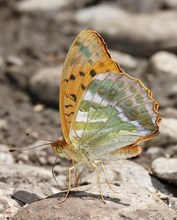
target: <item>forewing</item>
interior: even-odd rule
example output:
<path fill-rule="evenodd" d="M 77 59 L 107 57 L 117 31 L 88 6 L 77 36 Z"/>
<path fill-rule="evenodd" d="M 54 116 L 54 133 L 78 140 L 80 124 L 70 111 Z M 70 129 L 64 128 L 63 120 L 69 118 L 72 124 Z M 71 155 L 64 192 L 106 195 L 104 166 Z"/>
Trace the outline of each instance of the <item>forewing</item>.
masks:
<path fill-rule="evenodd" d="M 109 72 L 104 74 L 98 74 L 95 76 L 85 92 L 81 100 L 78 104 L 74 120 L 71 127 L 70 134 L 70 140 L 77 146 L 83 146 L 97 156 L 108 153 L 117 149 L 130 145 L 135 145 L 141 141 L 148 139 L 156 135 L 159 129 L 158 124 L 160 119 L 158 111 L 158 104 L 152 97 L 152 93 L 144 85 L 140 80 L 131 77 L 127 74 L 123 73 L 117 74 L 113 72 Z"/>
<path fill-rule="evenodd" d="M 119 67 L 111 58 L 107 50 L 107 48 L 103 40 L 99 34 L 94 31 L 90 30 L 85 30 L 80 32 L 78 36 L 75 39 L 67 55 L 63 68 L 60 87 L 60 115 L 62 128 L 64 137 L 67 142 L 69 142 L 69 137 L 68 137 L 71 124 L 72 123 L 76 108 L 85 90 L 92 80 L 94 76 L 98 73 L 105 73 L 109 71 L 114 71 L 112 72 L 118 73 L 122 72 Z"/>

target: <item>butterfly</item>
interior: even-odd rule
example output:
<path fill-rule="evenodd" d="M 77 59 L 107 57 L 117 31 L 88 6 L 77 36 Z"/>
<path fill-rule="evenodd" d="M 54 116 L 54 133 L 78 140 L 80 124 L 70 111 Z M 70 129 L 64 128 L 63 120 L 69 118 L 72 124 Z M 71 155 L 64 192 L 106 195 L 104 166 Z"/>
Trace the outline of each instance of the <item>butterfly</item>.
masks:
<path fill-rule="evenodd" d="M 60 81 L 60 96 L 59 101 L 60 105 L 59 109 L 63 134 L 63 139 L 55 141 L 52 145 L 57 155 L 64 157 L 76 163 L 69 169 L 69 184 L 67 193 L 64 200 L 68 196 L 70 188 L 70 176 L 71 172 L 82 163 L 86 163 L 95 168 L 97 172 L 98 180 L 100 186 L 99 173 L 97 167 L 97 163 L 107 160 L 114 160 L 130 158 L 136 156 L 141 152 L 141 148 L 138 144 L 155 136 L 159 133 L 159 126 L 160 118 L 158 110 L 159 105 L 153 97 L 151 92 L 140 80 L 130 76 L 121 70 L 118 63 L 112 60 L 105 43 L 103 39 L 96 31 L 90 30 L 82 30 L 76 37 L 70 48 L 65 60 Z M 100 188 L 101 199 L 104 200 Z"/>

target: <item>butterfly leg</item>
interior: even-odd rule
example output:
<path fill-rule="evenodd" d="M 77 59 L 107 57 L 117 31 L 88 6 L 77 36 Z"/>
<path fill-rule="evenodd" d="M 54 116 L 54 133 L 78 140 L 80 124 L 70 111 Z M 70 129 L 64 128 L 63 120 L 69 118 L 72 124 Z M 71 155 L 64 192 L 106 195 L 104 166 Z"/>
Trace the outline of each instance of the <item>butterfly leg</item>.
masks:
<path fill-rule="evenodd" d="M 71 187 L 71 177 L 70 179 L 71 175 L 72 170 L 73 170 L 81 164 L 81 162 L 78 162 L 77 164 L 69 168 L 68 173 L 68 189 L 64 198 L 60 201 L 58 202 L 62 203 L 66 200 L 69 194 Z"/>
<path fill-rule="evenodd" d="M 101 188 L 100 177 L 98 169 L 96 165 L 92 163 L 90 165 L 95 168 L 97 174 L 97 178 L 99 189 L 101 200 L 104 202 L 102 203 L 106 203 L 106 202 L 103 196 Z"/>
<path fill-rule="evenodd" d="M 104 165 L 102 161 L 99 162 L 101 163 L 104 174 L 106 181 L 109 187 L 114 193 L 118 193 L 119 192 L 115 191 L 115 189 L 111 186 L 110 181 L 108 177 L 108 175 Z"/>
<path fill-rule="evenodd" d="M 75 180 L 75 187 L 78 187 L 79 186 L 78 182 L 79 178 L 79 174 L 76 169 L 77 168 L 74 168 Z M 75 166 L 75 164 L 73 160 L 72 161 L 73 166 Z"/>

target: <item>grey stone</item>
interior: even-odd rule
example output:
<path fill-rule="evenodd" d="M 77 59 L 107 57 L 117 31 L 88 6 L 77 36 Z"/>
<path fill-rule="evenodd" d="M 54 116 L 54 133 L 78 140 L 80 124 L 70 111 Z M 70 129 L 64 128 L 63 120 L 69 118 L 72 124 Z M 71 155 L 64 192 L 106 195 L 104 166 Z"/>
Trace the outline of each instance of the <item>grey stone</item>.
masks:
<path fill-rule="evenodd" d="M 45 108 L 45 106 L 41 104 L 37 104 L 33 107 L 33 111 L 36 112 L 40 112 L 44 110 Z"/>
<path fill-rule="evenodd" d="M 4 119 L 0 119 L 0 130 L 8 130 L 9 128 L 7 121 Z"/>
<path fill-rule="evenodd" d="M 176 185 L 177 185 L 177 158 L 165 158 L 161 157 L 156 159 L 152 162 L 152 169 L 154 174 L 158 177 L 167 181 Z"/>
<path fill-rule="evenodd" d="M 5 61 L 7 65 L 23 66 L 24 66 L 24 61 L 20 58 L 16 56 L 10 55 L 10 57 L 9 55 Z"/>
<path fill-rule="evenodd" d="M 96 30 L 101 33 L 109 46 L 115 50 L 119 50 L 126 53 L 131 54 L 138 56 L 144 56 L 146 57 L 151 55 L 155 52 L 161 50 L 170 50 L 177 51 L 177 30 L 176 26 L 177 14 L 175 11 L 168 11 L 160 12 L 152 14 L 130 14 L 124 11 L 114 7 L 109 6 L 105 4 L 106 5 L 99 5 L 90 7 L 80 10 L 76 13 L 76 20 L 80 23 L 88 26 Z M 104 15 L 109 13 L 109 19 Z"/>
<path fill-rule="evenodd" d="M 0 165 L 7 165 L 12 164 L 14 163 L 14 159 L 12 155 L 9 153 L 9 149 L 8 146 L 1 144 L 0 145 Z"/>
<path fill-rule="evenodd" d="M 53 103 L 57 104 L 58 102 L 59 84 L 60 77 L 61 71 L 61 67 L 48 67 L 44 68 L 35 74 L 33 76 L 30 81 L 30 88 L 33 94 L 41 100 L 41 101 Z"/>
<path fill-rule="evenodd" d="M 110 25 L 114 27 L 116 26 L 118 18 L 119 19 L 126 19 L 129 14 L 125 11 L 121 9 L 114 7 L 110 5 L 103 4 L 101 5 L 91 6 L 77 11 L 76 14 L 76 18 L 78 22 L 82 23 L 86 23 L 90 25 L 93 28 L 98 31 L 102 31 L 102 27 L 105 26 L 106 28 Z M 105 14 L 109 14 L 109 18 L 108 20 L 105 16 Z M 100 27 L 100 28 L 97 29 L 97 26 L 99 23 Z M 114 30 L 115 29 L 111 30 L 114 31 Z M 110 29 L 109 31 L 111 31 Z"/>
<path fill-rule="evenodd" d="M 61 9 L 64 7 L 68 6 L 68 1 L 62 0 L 53 0 L 47 1 L 49 0 L 37 0 L 39 1 L 31 0 L 23 0 L 15 4 L 15 9 L 20 12 L 27 12 L 44 11 L 52 11 L 56 10 Z"/>
<path fill-rule="evenodd" d="M 175 76 L 173 77 L 177 77 L 177 56 L 174 54 L 169 52 L 163 51 L 159 51 L 161 52 L 158 52 L 151 57 L 150 62 L 151 67 L 155 75 L 156 74 L 169 74 Z"/>
<path fill-rule="evenodd" d="M 153 91 L 157 98 L 161 106 L 166 107 L 164 106 L 172 107 L 176 105 L 177 105 L 177 56 L 174 54 L 167 52 L 162 51 L 153 55 L 150 60 L 149 63 L 150 72 L 152 73 L 149 78 L 149 83 L 153 90 Z"/>

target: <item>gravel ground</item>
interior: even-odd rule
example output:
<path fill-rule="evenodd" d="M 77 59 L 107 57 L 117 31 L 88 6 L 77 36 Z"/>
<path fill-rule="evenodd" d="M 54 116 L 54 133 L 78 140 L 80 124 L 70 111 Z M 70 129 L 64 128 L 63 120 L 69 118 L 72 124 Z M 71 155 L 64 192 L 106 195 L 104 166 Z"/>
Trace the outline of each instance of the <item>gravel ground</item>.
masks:
<path fill-rule="evenodd" d="M 161 0 L 155 1 L 133 0 L 134 4 L 123 1 L 97 1 L 93 0 L 73 1 L 56 0 L 48 1 L 35 0 L 11 1 L 0 0 L 0 131 L 0 214 L 0 219 L 85 219 L 119 219 L 146 219 L 177 219 L 177 138 L 176 134 L 177 126 L 177 39 L 176 19 L 177 5 L 175 1 Z M 160 111 L 162 118 L 159 136 L 143 144 L 143 153 L 132 160 L 112 162 L 106 164 L 107 171 L 110 177 L 110 181 L 119 193 L 115 194 L 106 190 L 107 185 L 102 184 L 103 192 L 108 204 L 104 205 L 99 201 L 96 176 L 95 172 L 84 166 L 79 167 L 79 181 L 82 186 L 75 189 L 71 194 L 67 202 L 60 205 L 57 199 L 49 197 L 59 192 L 58 198 L 63 195 L 53 178 L 51 170 L 56 157 L 51 147 L 35 149 L 21 152 L 9 153 L 9 148 L 26 148 L 47 143 L 26 135 L 27 132 L 35 136 L 54 140 L 62 136 L 58 107 L 58 90 L 63 61 L 75 35 L 81 30 L 87 28 L 95 29 L 103 36 L 115 60 L 120 63 L 121 67 L 131 75 L 139 78 L 151 88 L 160 105 Z M 67 188 L 67 172 L 70 162 L 59 157 L 55 169 L 58 182 L 62 189 Z"/>

